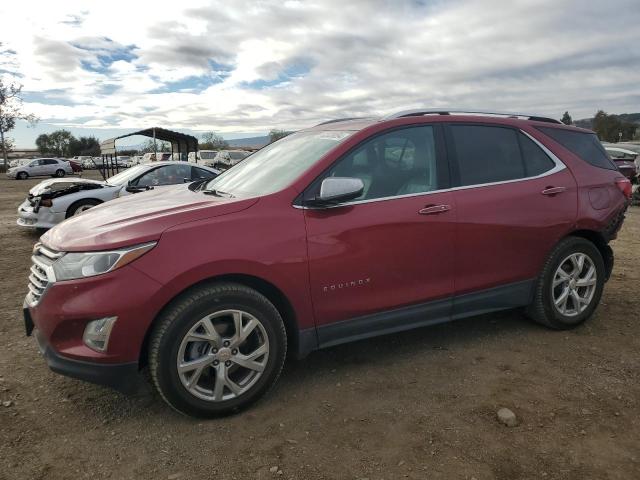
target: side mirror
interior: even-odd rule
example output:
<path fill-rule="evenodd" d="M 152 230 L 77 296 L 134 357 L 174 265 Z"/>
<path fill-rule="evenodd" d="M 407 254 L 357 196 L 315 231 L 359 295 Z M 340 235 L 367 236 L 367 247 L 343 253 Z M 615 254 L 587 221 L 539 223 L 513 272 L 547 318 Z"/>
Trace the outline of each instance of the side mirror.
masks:
<path fill-rule="evenodd" d="M 358 178 L 340 177 L 331 177 L 323 180 L 321 184 L 320 192 L 317 198 L 309 202 L 311 206 L 322 207 L 330 206 L 359 197 L 364 192 L 364 184 L 362 180 Z"/>
<path fill-rule="evenodd" d="M 127 192 L 132 193 L 137 193 L 144 190 L 144 188 L 139 187 L 129 184 L 125 189 Z"/>
<path fill-rule="evenodd" d="M 183 183 L 190 183 L 192 180 L 188 178 L 184 177 L 183 179 Z"/>

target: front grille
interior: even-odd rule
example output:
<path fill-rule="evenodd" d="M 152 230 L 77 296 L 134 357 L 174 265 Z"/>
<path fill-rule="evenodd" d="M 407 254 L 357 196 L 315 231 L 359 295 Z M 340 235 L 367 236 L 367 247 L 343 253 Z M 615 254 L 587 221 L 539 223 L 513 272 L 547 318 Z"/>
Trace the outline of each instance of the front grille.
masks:
<path fill-rule="evenodd" d="M 30 306 L 36 306 L 49 287 L 55 280 L 52 264 L 65 253 L 62 252 L 56 252 L 47 248 L 40 244 L 36 244 L 33 251 L 32 264 L 30 271 L 28 288 L 27 301 Z"/>

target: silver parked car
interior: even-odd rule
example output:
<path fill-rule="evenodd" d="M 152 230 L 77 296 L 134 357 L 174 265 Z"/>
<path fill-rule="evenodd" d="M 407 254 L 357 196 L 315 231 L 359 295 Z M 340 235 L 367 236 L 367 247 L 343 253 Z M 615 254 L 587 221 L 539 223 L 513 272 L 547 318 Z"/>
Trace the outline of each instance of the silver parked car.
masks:
<path fill-rule="evenodd" d="M 48 176 L 63 177 L 68 174 L 72 174 L 73 172 L 71 165 L 67 161 L 54 158 L 38 158 L 24 163 L 8 169 L 6 173 L 7 177 L 17 179 L 26 179 L 30 177 L 41 176 Z"/>
<path fill-rule="evenodd" d="M 211 179 L 218 175 L 221 171 L 204 166 L 195 166 L 186 162 L 156 162 L 134 166 L 104 181 L 85 179 L 57 179 L 45 180 L 31 189 L 27 198 L 19 207 L 17 224 L 21 226 L 47 229 L 52 227 L 66 219 L 102 203 L 119 197 L 160 187 L 203 180 Z"/>

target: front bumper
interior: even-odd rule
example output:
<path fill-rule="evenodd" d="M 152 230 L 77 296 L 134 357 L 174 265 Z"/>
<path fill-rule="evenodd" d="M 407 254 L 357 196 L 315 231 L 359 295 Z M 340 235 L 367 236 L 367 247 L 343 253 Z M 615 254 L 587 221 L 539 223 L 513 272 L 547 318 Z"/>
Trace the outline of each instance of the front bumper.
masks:
<path fill-rule="evenodd" d="M 40 207 L 37 213 L 33 211 L 34 209 L 26 199 L 18 208 L 18 214 L 17 225 L 23 227 L 39 228 L 48 229 L 53 227 L 64 220 L 66 216 L 64 212 L 55 212 L 47 207 Z"/>
<path fill-rule="evenodd" d="M 92 383 L 109 387 L 124 393 L 132 393 L 137 390 L 141 382 L 141 376 L 139 372 L 137 362 L 114 364 L 101 364 L 71 359 L 63 356 L 58 353 L 49 345 L 41 332 L 35 329 L 26 304 L 23 310 L 26 330 L 29 336 L 33 331 L 39 350 L 45 359 L 49 368 L 56 373 Z"/>

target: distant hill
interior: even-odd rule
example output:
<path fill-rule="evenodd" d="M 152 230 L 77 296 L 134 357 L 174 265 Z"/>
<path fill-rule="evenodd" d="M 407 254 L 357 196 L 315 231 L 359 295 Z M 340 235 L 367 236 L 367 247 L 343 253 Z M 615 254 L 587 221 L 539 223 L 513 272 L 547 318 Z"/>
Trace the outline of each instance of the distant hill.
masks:
<path fill-rule="evenodd" d="M 626 122 L 640 124 L 640 113 L 627 113 L 615 115 L 611 113 L 611 116 L 617 117 L 620 121 Z M 578 127 L 592 129 L 593 125 L 593 117 L 585 119 L 574 120 L 573 124 Z"/>
<path fill-rule="evenodd" d="M 256 137 L 251 137 L 236 139 L 227 140 L 231 148 L 232 147 L 239 147 L 260 148 L 268 144 L 270 139 L 269 140 L 269 136 L 260 136 Z"/>

